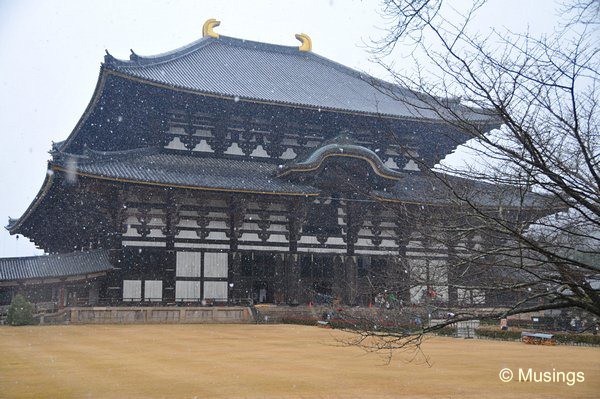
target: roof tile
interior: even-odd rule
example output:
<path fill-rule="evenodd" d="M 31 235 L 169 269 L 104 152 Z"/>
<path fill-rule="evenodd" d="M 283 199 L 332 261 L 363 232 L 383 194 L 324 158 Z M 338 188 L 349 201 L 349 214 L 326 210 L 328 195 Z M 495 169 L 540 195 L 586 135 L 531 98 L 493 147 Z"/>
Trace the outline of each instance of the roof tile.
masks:
<path fill-rule="evenodd" d="M 95 250 L 97 251 L 77 252 L 27 257 L 0 258 L 0 281 L 9 281 L 33 279 L 56 277 L 64 277 L 78 275 L 83 275 L 107 271 L 113 269 L 109 261 L 109 252 L 106 250 Z"/>

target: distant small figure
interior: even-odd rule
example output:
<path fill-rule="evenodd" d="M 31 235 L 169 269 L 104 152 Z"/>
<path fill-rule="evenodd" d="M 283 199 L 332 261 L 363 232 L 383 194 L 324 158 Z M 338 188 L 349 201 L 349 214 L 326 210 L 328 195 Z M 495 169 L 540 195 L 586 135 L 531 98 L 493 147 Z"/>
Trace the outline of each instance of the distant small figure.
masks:
<path fill-rule="evenodd" d="M 382 293 L 378 293 L 375 297 L 375 305 L 378 307 L 382 307 L 382 306 L 384 302 L 384 298 Z"/>

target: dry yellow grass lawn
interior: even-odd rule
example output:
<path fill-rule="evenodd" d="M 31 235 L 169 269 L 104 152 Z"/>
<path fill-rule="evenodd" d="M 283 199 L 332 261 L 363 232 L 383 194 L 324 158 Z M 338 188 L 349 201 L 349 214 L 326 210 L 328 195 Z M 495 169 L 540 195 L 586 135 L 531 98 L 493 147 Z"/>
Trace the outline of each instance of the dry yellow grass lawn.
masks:
<path fill-rule="evenodd" d="M 65 398 L 194 398 L 274 397 L 329 398 L 427 397 L 460 398 L 499 397 L 512 398 L 537 397 L 557 398 L 600 397 L 600 349 L 568 346 L 540 347 L 505 342 L 443 338 L 430 338 L 423 347 L 433 363 L 431 367 L 416 363 L 407 364 L 402 360 L 410 354 L 398 354 L 390 365 L 384 365 L 381 358 L 374 354 L 366 354 L 357 348 L 336 346 L 340 332 L 312 327 L 277 325 L 103 325 L 89 326 L 0 327 L 0 397 Z M 564 383 L 500 382 L 498 374 L 504 366 L 516 370 L 520 367 L 546 371 L 583 371 L 586 381 L 570 387 Z"/>

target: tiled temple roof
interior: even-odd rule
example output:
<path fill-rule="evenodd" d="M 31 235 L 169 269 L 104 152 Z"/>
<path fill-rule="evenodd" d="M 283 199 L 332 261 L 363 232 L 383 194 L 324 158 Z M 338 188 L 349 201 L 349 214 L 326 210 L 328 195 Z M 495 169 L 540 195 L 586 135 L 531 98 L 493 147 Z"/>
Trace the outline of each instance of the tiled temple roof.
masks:
<path fill-rule="evenodd" d="M 105 58 L 105 68 L 136 79 L 171 87 L 243 100 L 307 107 L 318 109 L 421 119 L 439 119 L 438 112 L 444 112 L 442 107 L 436 112 L 418 98 L 425 96 L 364 74 L 311 52 L 302 52 L 296 47 L 276 45 L 220 36 L 219 38 L 205 37 L 184 47 L 161 55 L 145 57 L 133 53 L 128 61 L 119 60 L 108 54 Z M 471 108 L 461 107 L 471 120 L 490 120 L 490 114 L 474 112 Z M 453 112 L 461 112 L 457 105 Z"/>
<path fill-rule="evenodd" d="M 56 277 L 83 276 L 107 271 L 113 268 L 109 261 L 109 252 L 105 249 L 85 252 L 75 252 L 63 254 L 57 254 L 38 256 L 6 258 L 0 258 L 0 282 L 50 278 Z"/>

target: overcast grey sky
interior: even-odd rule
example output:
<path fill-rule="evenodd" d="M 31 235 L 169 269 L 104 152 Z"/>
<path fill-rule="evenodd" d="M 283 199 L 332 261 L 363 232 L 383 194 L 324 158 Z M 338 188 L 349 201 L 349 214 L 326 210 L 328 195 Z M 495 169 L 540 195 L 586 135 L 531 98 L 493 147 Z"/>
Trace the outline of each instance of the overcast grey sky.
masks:
<path fill-rule="evenodd" d="M 118 58 L 127 59 L 131 47 L 140 55 L 151 55 L 178 48 L 201 37 L 202 23 L 209 18 L 216 18 L 223 22 L 216 30 L 223 35 L 285 45 L 296 46 L 295 33 L 305 32 L 312 37 L 314 52 L 353 68 L 384 78 L 385 72 L 370 61 L 364 43 L 383 34 L 384 19 L 378 13 L 378 1 L 323 0 L 287 1 L 156 1 L 11 0 L 0 0 L 0 193 L 0 226 L 6 225 L 9 217 L 19 217 L 35 197 L 44 179 L 51 142 L 65 140 L 84 110 L 93 93 L 105 49 Z M 539 32 L 553 28 L 556 5 L 550 0 L 491 0 L 481 11 L 477 28 L 484 33 L 493 27 L 521 31 L 527 28 Z M 41 253 L 23 237 L 18 240 L 1 228 L 0 233 L 0 257 L 33 255 Z M 466 1 L 452 1 L 458 6 L 470 3 Z M 397 59 L 396 66 L 410 68 Z"/>

